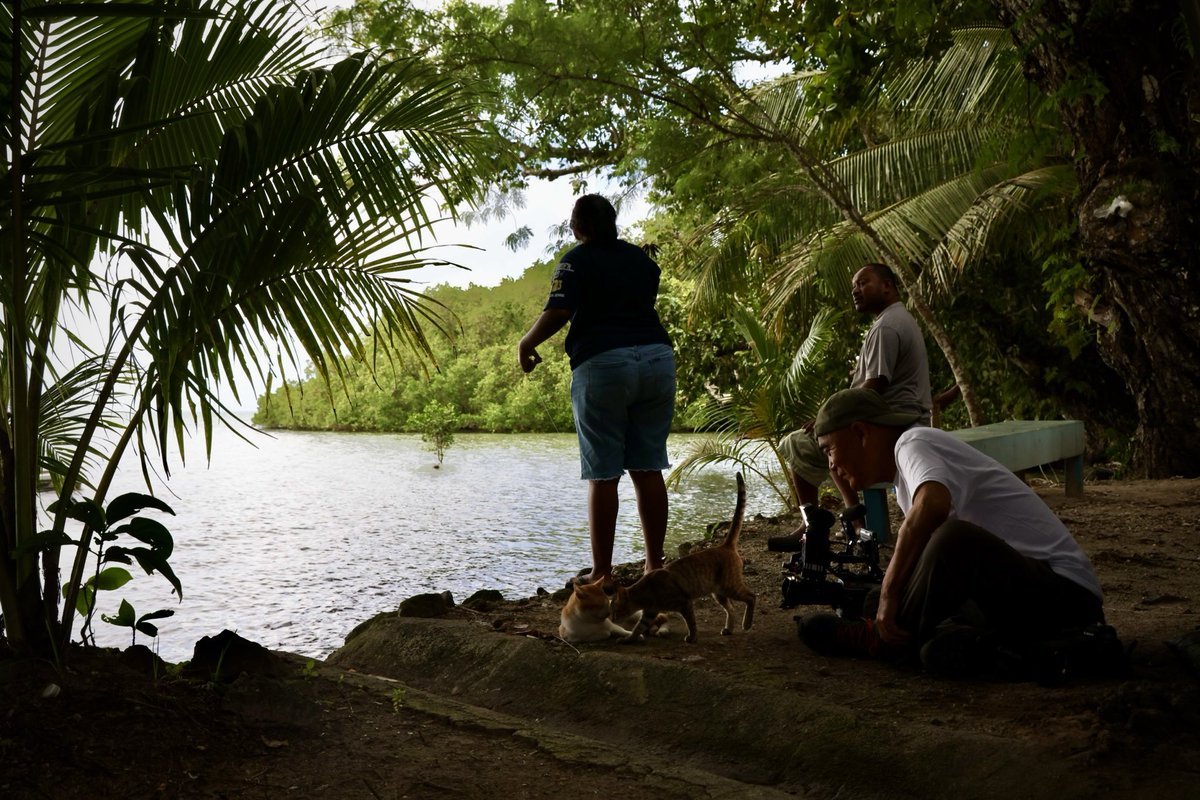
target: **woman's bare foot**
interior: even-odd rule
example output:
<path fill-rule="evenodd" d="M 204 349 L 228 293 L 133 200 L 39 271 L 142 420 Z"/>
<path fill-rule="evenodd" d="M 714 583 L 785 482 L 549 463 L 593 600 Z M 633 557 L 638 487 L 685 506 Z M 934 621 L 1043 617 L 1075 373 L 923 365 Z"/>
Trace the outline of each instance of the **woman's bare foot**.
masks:
<path fill-rule="evenodd" d="M 653 561 L 647 560 L 644 566 L 644 574 L 648 574 L 654 570 L 663 568 L 665 565 L 665 559 L 657 559 Z"/>

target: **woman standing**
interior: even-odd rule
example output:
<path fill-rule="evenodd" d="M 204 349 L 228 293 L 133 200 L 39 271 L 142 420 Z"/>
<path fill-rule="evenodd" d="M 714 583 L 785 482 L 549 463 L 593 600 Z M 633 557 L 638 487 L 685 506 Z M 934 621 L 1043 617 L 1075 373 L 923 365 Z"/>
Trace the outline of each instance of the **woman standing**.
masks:
<path fill-rule="evenodd" d="M 591 581 L 611 574 L 620 478 L 628 469 L 634 485 L 645 545 L 645 571 L 663 567 L 668 505 L 662 470 L 669 467 L 666 442 L 672 422 L 675 397 L 675 361 L 670 339 L 655 310 L 660 269 L 641 248 L 617 238 L 615 209 L 604 197 L 592 194 L 577 199 L 569 223 L 579 244 L 565 255 L 554 272 L 547 306 L 518 344 L 519 365 L 528 374 L 541 360 L 535 349 L 570 321 L 565 347 L 572 370 L 571 398 L 581 455 L 581 478 L 589 481 L 588 516 L 592 555 Z"/>

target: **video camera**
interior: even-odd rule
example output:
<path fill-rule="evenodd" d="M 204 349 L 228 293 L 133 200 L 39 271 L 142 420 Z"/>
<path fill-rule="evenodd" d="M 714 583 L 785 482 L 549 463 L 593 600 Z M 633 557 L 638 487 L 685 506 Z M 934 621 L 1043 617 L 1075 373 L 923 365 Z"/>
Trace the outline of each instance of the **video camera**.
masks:
<path fill-rule="evenodd" d="M 860 618 L 863 614 L 864 600 L 867 594 L 882 583 L 883 573 L 879 565 L 878 544 L 872 531 L 857 528 L 854 523 L 865 518 L 866 508 L 861 504 L 844 510 L 836 515 L 813 504 L 806 504 L 800 509 L 806 525 L 806 532 L 801 537 L 774 537 L 768 541 L 768 550 L 794 553 L 784 564 L 781 608 L 791 608 L 801 605 L 828 605 L 845 618 Z M 841 522 L 844 541 L 839 550 L 833 551 L 829 537 L 835 521 Z"/>

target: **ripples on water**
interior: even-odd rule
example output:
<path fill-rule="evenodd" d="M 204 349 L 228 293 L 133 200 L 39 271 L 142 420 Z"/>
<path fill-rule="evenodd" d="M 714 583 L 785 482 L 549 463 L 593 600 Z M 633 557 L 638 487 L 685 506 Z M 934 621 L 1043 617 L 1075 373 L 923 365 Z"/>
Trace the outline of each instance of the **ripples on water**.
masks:
<path fill-rule="evenodd" d="M 173 470 L 167 492 L 159 491 L 177 514 L 164 520 L 177 544 L 171 562 L 183 585 L 184 601 L 178 604 L 165 579 L 133 569 L 135 579 L 118 591 L 100 593 L 100 612 L 114 614 L 121 598 L 129 599 L 139 615 L 160 608 L 174 608 L 176 616 L 159 621 L 159 652 L 168 661 L 187 660 L 197 639 L 228 628 L 266 646 L 321 658 L 336 649 L 355 625 L 417 593 L 450 590 L 458 603 L 480 588 L 499 589 L 508 599 L 533 595 L 540 586 L 552 591 L 591 562 L 586 522 L 586 482 L 580 480 L 575 435 L 458 435 L 440 468 L 417 435 L 284 432 L 254 437 L 256 448 L 225 432 L 218 432 L 211 465 L 204 465 L 201 446 L 189 450 L 189 466 Z M 699 538 L 708 523 L 731 517 L 735 499 L 733 468 L 708 468 L 689 479 L 682 493 L 672 492 L 668 552 L 683 541 Z M 642 544 L 631 482 L 623 481 L 614 562 L 642 560 Z M 761 480 L 750 479 L 747 513 L 777 514 L 781 503 Z M 127 646 L 129 634 L 97 619 L 93 625 L 99 645 Z M 124 491 L 144 491 L 138 471 L 130 469 L 121 476 L 109 497 Z M 676 453 L 683 439 L 673 437 L 669 447 Z"/>

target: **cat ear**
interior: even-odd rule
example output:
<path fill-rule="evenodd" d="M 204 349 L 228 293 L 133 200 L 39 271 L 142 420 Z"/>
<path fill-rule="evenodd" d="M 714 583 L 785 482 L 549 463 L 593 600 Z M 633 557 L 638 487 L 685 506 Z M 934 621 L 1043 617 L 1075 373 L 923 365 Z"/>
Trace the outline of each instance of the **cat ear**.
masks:
<path fill-rule="evenodd" d="M 610 575 L 605 575 L 598 581 L 600 584 L 602 589 L 607 595 L 611 595 L 615 593 L 619 586 L 615 579 Z"/>

